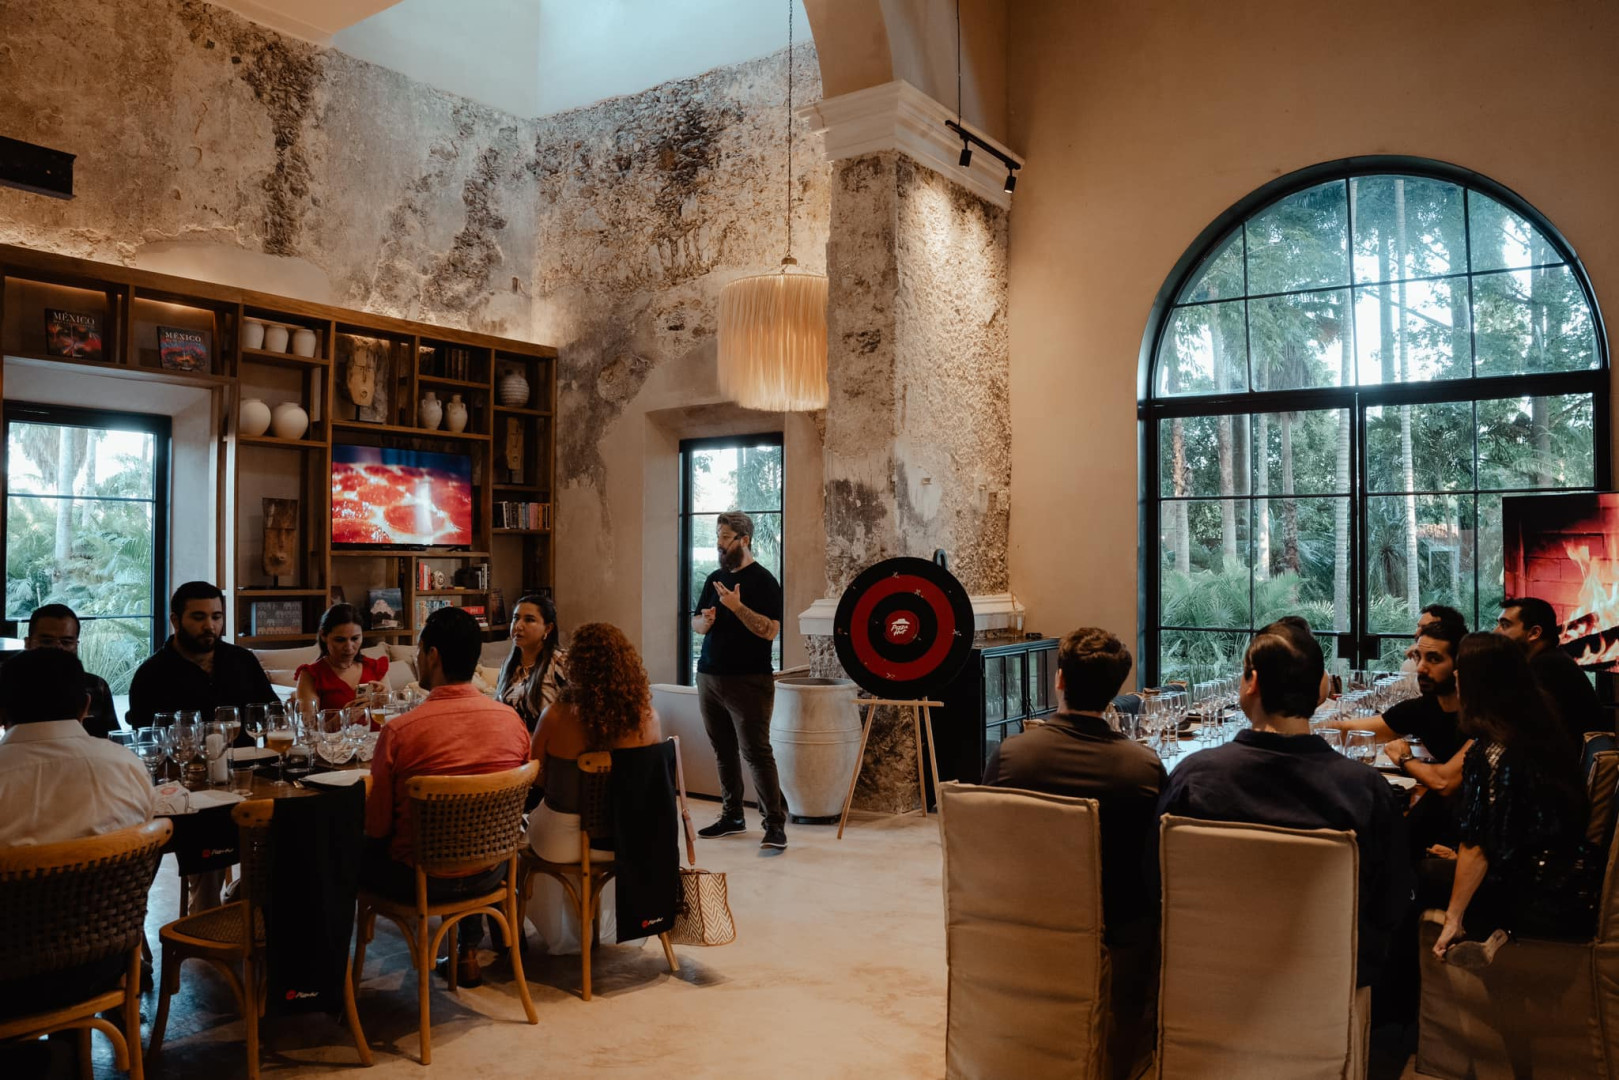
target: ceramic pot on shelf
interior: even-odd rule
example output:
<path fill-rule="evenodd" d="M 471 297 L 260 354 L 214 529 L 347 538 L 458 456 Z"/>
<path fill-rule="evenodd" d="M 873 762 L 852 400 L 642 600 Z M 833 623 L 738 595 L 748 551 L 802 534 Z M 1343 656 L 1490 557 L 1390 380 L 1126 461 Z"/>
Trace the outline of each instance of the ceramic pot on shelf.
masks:
<path fill-rule="evenodd" d="M 421 401 L 418 412 L 418 423 L 420 427 L 431 430 L 439 429 L 443 416 L 443 407 L 433 391 L 427 391 Z"/>
<path fill-rule="evenodd" d="M 291 335 L 291 347 L 294 354 L 301 357 L 312 358 L 316 355 L 317 337 L 313 330 L 306 328 L 298 328 Z"/>
<path fill-rule="evenodd" d="M 239 423 L 238 432 L 241 437 L 259 437 L 271 428 L 272 421 L 272 411 L 260 398 L 248 398 L 241 401 L 239 408 Z"/>
<path fill-rule="evenodd" d="M 265 324 L 256 320 L 248 319 L 243 321 L 241 333 L 241 344 L 243 348 L 252 349 L 262 349 L 264 344 L 266 329 Z"/>
<path fill-rule="evenodd" d="M 510 369 L 501 379 L 499 385 L 499 401 L 502 406 L 513 408 L 526 407 L 529 400 L 530 386 L 521 369 Z"/>
<path fill-rule="evenodd" d="M 452 394 L 450 402 L 444 407 L 444 416 L 447 429 L 451 432 L 459 433 L 465 430 L 468 420 L 468 413 L 466 405 L 462 402 L 460 394 Z"/>
<path fill-rule="evenodd" d="M 289 333 L 285 326 L 270 323 L 265 329 L 263 346 L 266 351 L 277 352 L 286 352 L 289 340 Z"/>
<path fill-rule="evenodd" d="M 296 402 L 284 402 L 276 406 L 273 412 L 272 423 L 275 436 L 280 439 L 297 440 L 303 437 L 309 426 L 309 418 L 307 412 Z"/>

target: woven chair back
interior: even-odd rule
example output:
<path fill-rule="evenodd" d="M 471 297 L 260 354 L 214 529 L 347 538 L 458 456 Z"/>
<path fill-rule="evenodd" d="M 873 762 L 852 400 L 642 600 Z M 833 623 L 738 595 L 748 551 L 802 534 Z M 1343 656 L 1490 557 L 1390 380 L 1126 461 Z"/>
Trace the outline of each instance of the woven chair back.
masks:
<path fill-rule="evenodd" d="M 577 761 L 580 777 L 579 804 L 581 830 L 586 836 L 599 839 L 611 836 L 613 832 L 611 778 L 612 760 L 610 751 L 597 751 L 581 754 Z"/>
<path fill-rule="evenodd" d="M 520 768 L 476 776 L 418 776 L 407 782 L 407 793 L 412 800 L 415 861 L 419 868 L 431 875 L 467 874 L 494 867 L 513 855 L 524 840 L 523 811 L 527 795 L 539 766 L 533 761 Z"/>
<path fill-rule="evenodd" d="M 172 833 L 172 824 L 166 819 L 74 841 L 0 849 L 0 943 L 0 970 L 8 979 L 29 977 L 130 952 L 139 945 L 144 930 L 148 893 L 161 857 L 161 849 Z"/>
<path fill-rule="evenodd" d="M 270 878 L 272 863 L 271 824 L 275 803 L 272 798 L 240 802 L 232 809 L 232 817 L 238 827 L 241 882 L 238 897 L 246 902 L 248 912 L 261 911 L 268 905 L 270 894 Z"/>

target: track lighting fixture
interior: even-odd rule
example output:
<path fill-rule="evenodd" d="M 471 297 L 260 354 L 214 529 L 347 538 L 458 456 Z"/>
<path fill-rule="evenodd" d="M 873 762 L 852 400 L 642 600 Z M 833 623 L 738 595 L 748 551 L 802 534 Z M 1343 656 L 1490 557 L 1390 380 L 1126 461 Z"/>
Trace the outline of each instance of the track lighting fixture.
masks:
<path fill-rule="evenodd" d="M 1007 193 L 1013 192 L 1016 184 L 1016 177 L 1014 172 L 1009 171 L 1006 178 L 1003 189 Z"/>
<path fill-rule="evenodd" d="M 1022 165 L 981 137 L 971 132 L 954 120 L 945 120 L 945 126 L 961 138 L 963 147 L 958 159 L 958 164 L 964 168 L 970 167 L 973 151 L 975 145 L 1000 161 L 1007 168 L 1007 175 L 1003 188 L 1005 192 L 1012 193 L 1016 185 L 1016 172 Z"/>
<path fill-rule="evenodd" d="M 963 139 L 963 145 L 958 160 L 958 166 L 965 168 L 970 166 L 972 157 L 972 151 L 970 143 Z"/>

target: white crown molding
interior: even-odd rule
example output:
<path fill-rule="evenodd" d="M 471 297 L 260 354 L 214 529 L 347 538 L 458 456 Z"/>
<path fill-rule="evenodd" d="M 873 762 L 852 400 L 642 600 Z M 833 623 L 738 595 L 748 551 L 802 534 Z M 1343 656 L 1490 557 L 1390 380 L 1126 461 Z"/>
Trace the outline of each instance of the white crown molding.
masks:
<path fill-rule="evenodd" d="M 833 161 L 896 149 L 1001 208 L 1009 210 L 1013 196 L 1003 190 L 1006 171 L 999 160 L 977 147 L 969 168 L 957 165 L 962 142 L 944 123 L 955 118 L 954 112 L 902 79 L 895 81 L 806 105 L 796 111 L 813 124 L 815 132 L 823 137 L 826 160 Z M 1022 165 L 1023 159 L 995 140 L 973 132 Z"/>
<path fill-rule="evenodd" d="M 972 595 L 975 632 L 1014 629 L 1020 629 L 1025 608 L 1011 593 Z M 806 636 L 831 636 L 839 598 L 822 598 L 813 602 L 811 606 L 799 614 L 799 632 Z"/>

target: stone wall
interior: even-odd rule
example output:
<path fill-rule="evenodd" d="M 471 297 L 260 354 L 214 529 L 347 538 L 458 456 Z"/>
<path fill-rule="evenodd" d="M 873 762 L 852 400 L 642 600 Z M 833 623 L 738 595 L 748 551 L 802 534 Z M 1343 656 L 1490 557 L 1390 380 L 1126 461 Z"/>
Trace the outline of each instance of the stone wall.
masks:
<path fill-rule="evenodd" d="M 783 52 L 553 117 L 525 120 L 449 95 L 382 68 L 281 35 L 196 0 L 0 0 L 0 132 L 76 154 L 76 198 L 67 202 L 0 188 L 0 241 L 556 345 L 560 350 L 558 597 L 565 627 L 590 619 L 612 620 L 641 641 L 643 591 L 671 576 L 676 552 L 643 550 L 643 523 L 673 504 L 673 466 L 647 466 L 644 437 L 648 413 L 718 405 L 714 360 L 718 292 L 733 277 L 775 270 L 785 252 L 787 53 Z M 794 141 L 794 253 L 806 271 L 824 268 L 830 171 L 801 121 Z M 795 540 L 802 565 L 788 576 L 820 595 L 819 516 Z M 794 50 L 795 98 L 801 103 L 820 96 L 814 46 Z M 819 443 L 800 439 L 799 461 L 789 461 L 789 485 L 819 478 Z M 758 430 L 782 430 L 782 417 L 759 416 Z M 788 661 L 803 661 L 794 619 Z"/>

